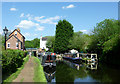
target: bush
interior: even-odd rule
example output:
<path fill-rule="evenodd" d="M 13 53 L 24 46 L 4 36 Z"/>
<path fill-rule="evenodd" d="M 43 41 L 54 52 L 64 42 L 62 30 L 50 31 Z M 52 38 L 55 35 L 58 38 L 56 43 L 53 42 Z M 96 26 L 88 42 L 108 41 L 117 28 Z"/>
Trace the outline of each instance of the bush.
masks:
<path fill-rule="evenodd" d="M 17 69 L 17 68 L 21 66 L 23 62 L 23 59 L 27 54 L 28 53 L 20 50 L 3 50 L 2 53 L 2 68 L 3 74 L 6 73 L 12 73 L 16 71 Z"/>

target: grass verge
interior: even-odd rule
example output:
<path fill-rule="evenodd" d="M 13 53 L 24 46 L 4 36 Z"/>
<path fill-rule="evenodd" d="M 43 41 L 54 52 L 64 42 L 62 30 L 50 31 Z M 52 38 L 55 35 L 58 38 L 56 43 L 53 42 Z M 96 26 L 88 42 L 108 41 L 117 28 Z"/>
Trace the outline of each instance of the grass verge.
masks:
<path fill-rule="evenodd" d="M 24 78 L 23 78 L 19 81 L 22 82 L 23 82 Z"/>
<path fill-rule="evenodd" d="M 34 79 L 33 77 L 34 82 L 46 82 L 47 84 L 47 81 L 44 73 L 43 68 L 41 64 L 39 59 L 36 57 L 34 57 Z"/>
<path fill-rule="evenodd" d="M 28 55 L 22 60 L 24 60 L 23 65 L 19 68 L 18 69 L 16 72 L 11 75 L 5 80 L 4 79 L 3 84 L 7 84 L 7 82 L 12 82 L 16 77 L 17 79 L 17 77 L 20 73 L 21 71 L 24 67 L 25 63 L 29 60 L 29 56 Z"/>

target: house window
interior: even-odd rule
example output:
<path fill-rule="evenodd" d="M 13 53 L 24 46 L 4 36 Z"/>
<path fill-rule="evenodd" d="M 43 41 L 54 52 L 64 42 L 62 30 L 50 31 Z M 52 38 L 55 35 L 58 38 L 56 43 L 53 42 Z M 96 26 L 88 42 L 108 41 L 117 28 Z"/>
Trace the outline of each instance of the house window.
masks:
<path fill-rule="evenodd" d="M 10 48 L 10 43 L 7 43 L 7 48 Z"/>
<path fill-rule="evenodd" d="M 15 31 L 15 35 L 17 35 L 17 31 Z"/>
<path fill-rule="evenodd" d="M 16 43 L 16 48 L 18 48 L 18 43 Z"/>

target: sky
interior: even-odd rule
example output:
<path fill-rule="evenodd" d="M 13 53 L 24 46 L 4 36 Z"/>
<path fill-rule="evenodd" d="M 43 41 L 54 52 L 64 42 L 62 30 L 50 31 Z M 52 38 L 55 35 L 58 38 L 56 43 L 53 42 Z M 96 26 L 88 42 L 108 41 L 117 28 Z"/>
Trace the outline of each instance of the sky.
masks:
<path fill-rule="evenodd" d="M 25 36 L 26 40 L 31 40 L 35 38 L 40 38 L 41 34 L 44 38 L 44 36 L 53 36 L 55 35 L 56 25 L 60 19 L 61 20 L 65 19 L 68 21 L 73 25 L 74 32 L 83 31 L 81 32 L 89 34 L 92 30 L 93 30 L 96 25 L 96 23 L 98 23 L 106 19 L 114 19 L 118 20 L 118 2 L 3 2 L 2 5 L 2 28 L 7 27 L 9 31 L 13 31 L 15 29 L 19 27 L 21 31 L 21 33 Z"/>

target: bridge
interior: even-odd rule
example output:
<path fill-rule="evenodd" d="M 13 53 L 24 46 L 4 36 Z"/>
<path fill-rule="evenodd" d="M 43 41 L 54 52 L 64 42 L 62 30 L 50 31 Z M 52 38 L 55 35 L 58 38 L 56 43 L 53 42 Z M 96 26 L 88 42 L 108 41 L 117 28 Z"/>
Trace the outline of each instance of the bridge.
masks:
<path fill-rule="evenodd" d="M 31 51 L 37 51 L 39 49 L 35 48 L 26 48 L 26 51 L 30 52 Z"/>
<path fill-rule="evenodd" d="M 38 56 L 38 48 L 26 48 L 26 51 L 30 52 L 34 52 L 33 53 L 34 56 Z"/>

